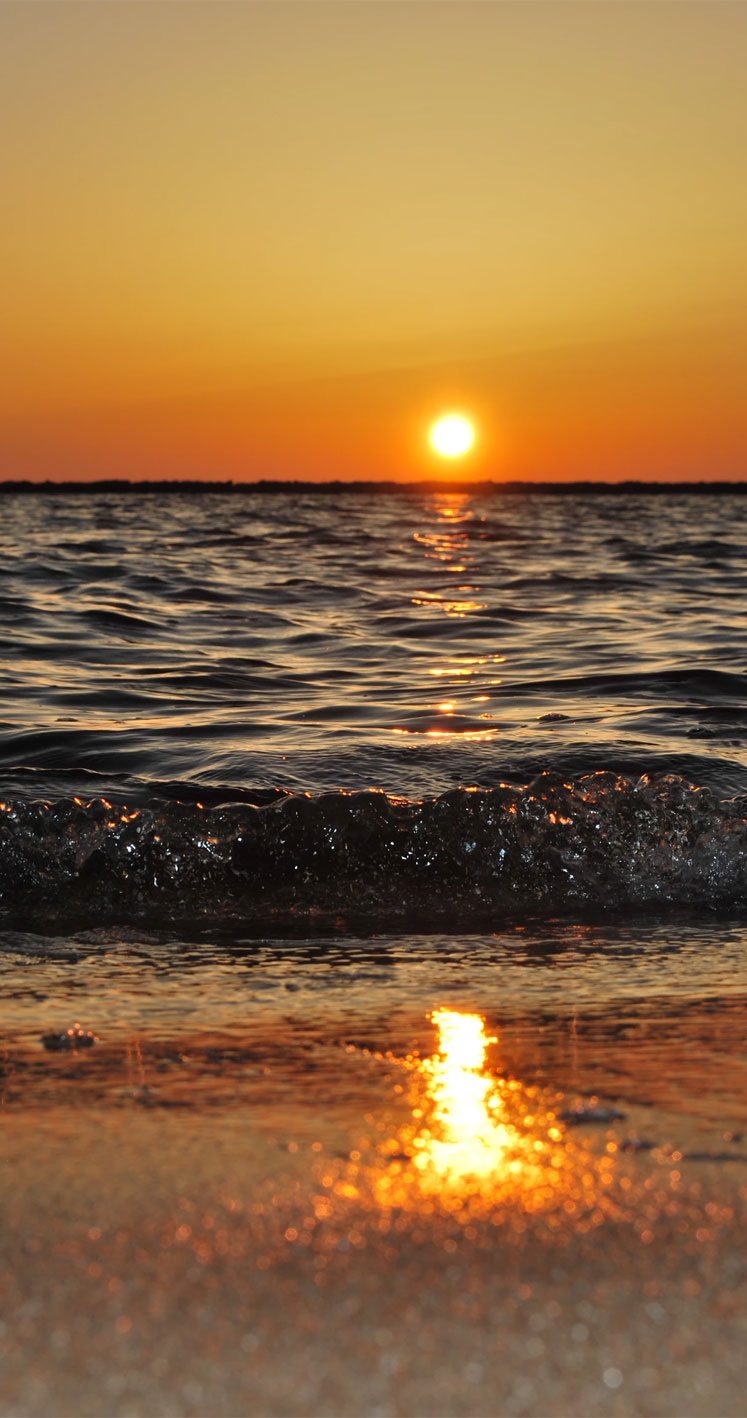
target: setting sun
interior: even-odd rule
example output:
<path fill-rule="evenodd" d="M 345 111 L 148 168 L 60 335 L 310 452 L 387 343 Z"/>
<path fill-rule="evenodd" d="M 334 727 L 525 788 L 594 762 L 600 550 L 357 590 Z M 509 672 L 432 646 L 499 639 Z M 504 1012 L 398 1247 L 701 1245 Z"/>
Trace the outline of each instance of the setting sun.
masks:
<path fill-rule="evenodd" d="M 465 416 L 455 413 L 449 413 L 439 418 L 432 426 L 429 433 L 429 441 L 433 449 L 440 457 L 457 458 L 467 453 L 475 441 L 475 432 L 473 424 Z"/>

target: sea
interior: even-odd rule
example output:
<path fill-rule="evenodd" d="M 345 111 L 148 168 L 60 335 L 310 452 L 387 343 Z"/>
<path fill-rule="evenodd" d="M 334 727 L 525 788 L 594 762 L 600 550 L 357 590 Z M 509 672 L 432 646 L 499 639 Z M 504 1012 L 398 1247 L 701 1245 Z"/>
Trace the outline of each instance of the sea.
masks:
<path fill-rule="evenodd" d="M 669 492 L 299 488 L 292 490 L 18 492 L 0 499 L 0 787 L 0 1080 L 5 1111 L 78 1107 L 219 1109 L 246 1094 L 268 1127 L 311 1075 L 330 1104 L 358 1107 L 351 1059 L 433 1057 L 444 1010 L 479 1021 L 494 1076 L 558 1090 L 572 1110 L 595 1098 L 619 1113 L 656 1105 L 674 1110 L 667 1146 L 705 1128 L 700 1151 L 732 1154 L 747 1117 L 747 499 L 738 493 Z"/>

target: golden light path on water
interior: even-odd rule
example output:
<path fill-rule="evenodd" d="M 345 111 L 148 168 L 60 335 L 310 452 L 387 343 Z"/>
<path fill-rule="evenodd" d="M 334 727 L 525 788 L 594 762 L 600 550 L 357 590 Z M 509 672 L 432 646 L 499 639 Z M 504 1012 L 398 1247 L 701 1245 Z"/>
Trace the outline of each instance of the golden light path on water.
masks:
<path fill-rule="evenodd" d="M 376 1189 L 380 1202 L 402 1204 L 404 1191 L 417 1203 L 417 1198 L 437 1197 L 447 1210 L 460 1206 L 468 1195 L 483 1200 L 521 1178 L 527 1183 L 527 1167 L 536 1171 L 537 1151 L 545 1148 L 520 1129 L 514 1106 L 517 1084 L 496 1076 L 485 1070 L 489 1048 L 498 1040 L 487 1033 L 484 1019 L 479 1015 L 440 1007 L 429 1016 L 438 1033 L 437 1049 L 432 1056 L 406 1063 L 412 1071 L 412 1123 L 399 1131 L 400 1160 L 409 1158 L 409 1168 L 391 1168 L 377 1180 Z"/>
<path fill-rule="evenodd" d="M 488 1065 L 489 1053 L 499 1041 L 489 1033 L 481 1014 L 439 1007 L 427 1017 L 437 1032 L 436 1049 L 426 1056 L 377 1054 L 351 1046 L 350 1053 L 365 1054 L 377 1067 L 386 1067 L 395 1107 L 367 1115 L 368 1132 L 357 1138 L 342 1168 L 325 1161 L 322 1182 L 328 1195 L 359 1204 L 373 1217 L 376 1212 L 388 1228 L 392 1216 L 397 1230 L 407 1216 L 450 1216 L 463 1226 L 482 1218 L 523 1228 L 522 1217 L 543 1217 L 552 1230 L 561 1216 L 581 1231 L 593 1230 L 609 1214 L 615 1167 L 629 1163 L 621 1154 L 613 1129 L 582 1135 L 559 1118 L 568 1101 L 559 1091 L 504 1076 Z"/>
<path fill-rule="evenodd" d="M 448 581 L 437 590 L 421 588 L 410 597 L 410 603 L 424 613 L 440 612 L 452 620 L 461 620 L 488 610 L 488 603 L 482 596 L 481 586 L 461 579 L 470 574 L 475 556 L 466 527 L 476 516 L 464 494 L 451 493 L 434 499 L 429 522 L 413 534 L 413 539 L 423 551 L 424 561 L 437 562 Z M 505 663 L 505 655 L 493 653 L 481 656 L 459 656 L 453 664 L 430 667 L 427 675 L 452 680 L 454 689 L 464 691 L 458 704 L 452 701 L 428 704 L 422 713 L 409 718 L 408 723 L 392 725 L 392 733 L 424 739 L 451 740 L 462 742 L 489 742 L 496 736 L 497 728 L 492 722 L 493 715 L 485 707 L 475 712 L 473 704 L 487 705 L 490 697 L 487 693 L 469 694 L 470 680 L 476 677 L 476 687 L 500 684 L 494 674 L 494 666 Z M 454 576 L 460 578 L 452 587 L 449 578 Z"/>
<path fill-rule="evenodd" d="M 434 1136 L 429 1128 L 424 1136 L 415 1139 L 414 1163 L 423 1174 L 432 1169 L 440 1177 L 456 1180 L 466 1176 L 482 1177 L 491 1174 L 500 1164 L 513 1139 L 511 1130 L 501 1118 L 500 1098 L 491 1079 L 482 1073 L 488 1048 L 497 1039 L 487 1036 L 481 1016 L 442 1009 L 434 1012 L 432 1019 L 439 1032 L 439 1052 L 423 1066 L 430 1072 L 430 1085 L 433 1101 L 433 1119 L 440 1131 Z"/>

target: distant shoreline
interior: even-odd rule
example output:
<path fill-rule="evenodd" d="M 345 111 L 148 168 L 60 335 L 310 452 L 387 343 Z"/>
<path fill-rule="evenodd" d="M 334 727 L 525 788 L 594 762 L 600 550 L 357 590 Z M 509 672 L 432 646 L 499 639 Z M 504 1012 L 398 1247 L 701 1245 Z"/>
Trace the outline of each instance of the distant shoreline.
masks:
<path fill-rule="evenodd" d="M 0 481 L 0 495 L 69 495 L 112 493 L 181 494 L 280 495 L 284 494 L 341 495 L 395 494 L 409 496 L 426 494 L 477 493 L 484 495 L 586 495 L 597 496 L 686 494 L 691 495 L 747 495 L 747 481 L 688 481 L 668 482 L 625 480 L 613 483 L 592 481 L 550 482 L 509 480 L 455 481 L 437 479 L 403 482 L 391 480 L 332 481 L 316 482 L 297 480 L 263 480 L 240 482 L 230 480 L 174 479 L 152 480 L 102 479 L 90 481 L 47 481 L 11 480 Z"/>

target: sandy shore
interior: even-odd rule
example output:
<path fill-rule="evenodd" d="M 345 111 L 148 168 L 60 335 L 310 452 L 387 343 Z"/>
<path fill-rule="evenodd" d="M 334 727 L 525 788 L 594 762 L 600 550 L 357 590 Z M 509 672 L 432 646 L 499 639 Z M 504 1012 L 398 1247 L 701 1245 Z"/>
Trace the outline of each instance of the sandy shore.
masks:
<path fill-rule="evenodd" d="M 0 1412 L 10 1415 L 733 1415 L 745 1414 L 747 1172 L 737 1143 L 688 1134 L 684 1118 L 633 1108 L 625 1118 L 578 1124 L 562 1117 L 565 1099 L 540 1088 L 485 1080 L 467 1060 L 390 1062 L 349 1049 L 350 1076 L 341 1070 L 336 1100 L 310 1076 L 291 1101 L 267 1103 L 238 1088 L 233 1105 L 222 1095 L 210 1108 L 134 1088 L 114 1106 L 8 1107 L 3 1120 L 0 1366 Z M 649 1134 L 659 1141 L 649 1149 L 631 1145 Z"/>

